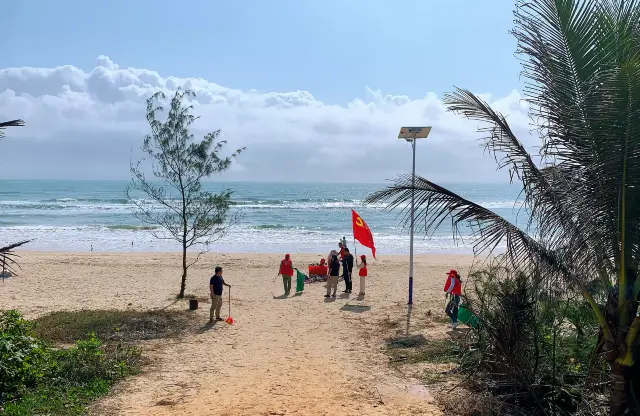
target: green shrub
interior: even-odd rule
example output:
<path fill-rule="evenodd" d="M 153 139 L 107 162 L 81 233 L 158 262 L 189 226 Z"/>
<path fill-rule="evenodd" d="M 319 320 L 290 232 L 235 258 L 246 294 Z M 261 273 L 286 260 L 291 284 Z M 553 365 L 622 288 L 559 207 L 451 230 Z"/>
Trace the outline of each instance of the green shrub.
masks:
<path fill-rule="evenodd" d="M 502 409 L 511 415 L 595 414 L 600 410 L 600 404 L 593 399 L 605 393 L 608 380 L 602 367 L 607 365 L 599 360 L 596 349 L 599 329 L 588 304 L 578 295 L 565 288 L 561 290 L 532 276 L 499 268 L 491 267 L 472 274 L 469 279 L 472 284 L 465 294 L 465 303 L 479 318 L 482 324 L 478 329 L 472 329 L 468 335 L 456 339 L 461 349 L 457 359 L 460 371 L 468 376 L 465 386 L 476 393 L 489 393 L 499 400 Z M 595 386 L 601 390 L 594 395 Z"/>
<path fill-rule="evenodd" d="M 137 348 L 129 347 L 118 344 L 106 348 L 94 334 L 90 333 L 85 339 L 77 341 L 74 347 L 64 350 L 59 350 L 54 354 L 55 364 L 55 371 L 51 371 L 51 378 L 58 382 L 62 382 L 74 385 L 79 385 L 97 379 L 109 381 L 116 381 L 132 373 L 132 369 L 136 366 L 141 353 Z"/>
<path fill-rule="evenodd" d="M 19 391 L 34 387 L 48 373 L 49 365 L 50 349 L 41 341 L 33 336 L 33 324 L 23 318 L 19 312 L 15 311 L 0 312 L 0 403 L 15 398 Z"/>
<path fill-rule="evenodd" d="M 19 401 L 8 403 L 4 408 L 3 416 L 28 416 L 43 415 L 70 416 L 85 415 L 87 406 L 94 400 L 108 393 L 111 383 L 105 380 L 98 379 L 79 386 L 58 385 L 54 386 L 48 385 L 40 386 L 32 390 L 26 391 Z"/>
<path fill-rule="evenodd" d="M 77 415 L 84 414 L 87 406 L 92 400 L 107 393 L 113 383 L 135 372 L 139 364 L 140 352 L 138 348 L 125 346 L 120 343 L 105 346 L 93 332 L 81 340 L 76 341 L 73 347 L 66 349 L 58 349 L 34 336 L 34 324 L 24 319 L 18 311 L 0 312 L 0 406 L 4 408 L 2 416 L 43 415 Z"/>

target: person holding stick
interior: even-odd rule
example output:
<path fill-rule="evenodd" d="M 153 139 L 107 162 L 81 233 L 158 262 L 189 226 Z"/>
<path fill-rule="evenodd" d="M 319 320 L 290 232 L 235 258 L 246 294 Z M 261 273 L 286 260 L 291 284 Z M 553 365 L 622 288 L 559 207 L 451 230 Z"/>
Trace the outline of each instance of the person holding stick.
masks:
<path fill-rule="evenodd" d="M 219 266 L 215 266 L 215 274 L 211 277 L 210 282 L 210 294 L 212 301 L 210 312 L 210 318 L 209 323 L 214 323 L 214 316 L 216 321 L 224 321 L 220 316 L 220 314 L 222 303 L 223 286 L 231 287 L 231 285 L 227 284 L 224 280 L 222 276 L 223 269 Z"/>

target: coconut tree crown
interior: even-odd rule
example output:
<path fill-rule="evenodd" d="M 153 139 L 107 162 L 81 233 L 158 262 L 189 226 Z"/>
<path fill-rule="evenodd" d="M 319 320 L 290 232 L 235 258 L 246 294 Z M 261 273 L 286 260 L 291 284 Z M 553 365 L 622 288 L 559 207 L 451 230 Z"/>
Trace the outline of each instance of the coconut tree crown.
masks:
<path fill-rule="evenodd" d="M 529 215 L 529 225 L 521 229 L 493 212 L 421 177 L 417 177 L 414 189 L 411 175 L 400 176 L 388 187 L 369 196 L 365 203 L 389 202 L 388 209 L 400 209 L 405 223 L 410 213 L 405 206 L 415 190 L 417 223 L 428 233 L 450 220 L 457 235 L 461 227 L 470 228 L 475 253 L 491 253 L 498 245 L 506 247 L 503 259 L 511 267 L 535 272 L 544 278 L 559 279 L 585 296 L 599 321 L 613 362 L 626 367 L 634 367 L 640 321 L 636 314 L 640 281 L 636 278 L 640 260 L 640 2 L 616 0 L 519 0 L 516 7 L 514 31 L 526 81 L 524 93 L 529 109 L 532 126 L 542 139 L 539 155 L 534 159 L 514 133 L 505 117 L 471 92 L 458 88 L 443 99 L 450 111 L 481 123 L 482 143 L 497 162 L 499 168 L 508 168 L 512 177 L 522 184 L 523 207 Z M 605 307 L 607 295 L 592 289 L 595 280 L 616 293 Z"/>

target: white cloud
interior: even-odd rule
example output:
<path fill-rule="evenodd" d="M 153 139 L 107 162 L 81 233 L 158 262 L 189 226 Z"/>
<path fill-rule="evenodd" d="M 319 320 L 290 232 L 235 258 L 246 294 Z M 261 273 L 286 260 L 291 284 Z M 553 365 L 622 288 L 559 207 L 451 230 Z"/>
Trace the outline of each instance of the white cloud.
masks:
<path fill-rule="evenodd" d="M 0 119 L 23 118 L 28 127 L 12 129 L 2 145 L 3 164 L 2 177 L 127 178 L 129 158 L 139 146 L 148 126 L 144 116 L 146 98 L 161 89 L 170 95 L 177 87 L 192 89 L 197 95 L 194 112 L 201 117 L 194 127 L 201 132 L 222 129 L 223 137 L 233 147 L 247 146 L 247 152 L 242 154 L 238 166 L 228 173 L 227 179 L 296 180 L 324 180 L 379 181 L 409 169 L 411 147 L 395 138 L 401 125 L 433 125 L 432 136 L 418 147 L 418 172 L 436 180 L 449 182 L 494 180 L 505 176 L 496 174 L 494 162 L 486 157 L 477 142 L 476 125 L 447 112 L 439 98 L 431 93 L 420 99 L 384 94 L 379 90 L 366 88 L 366 98 L 356 98 L 344 106 L 322 103 L 308 91 L 274 92 L 243 91 L 224 87 L 204 79 L 163 76 L 152 70 L 121 67 L 105 56 L 100 56 L 94 69 L 88 73 L 70 65 L 53 68 L 11 68 L 0 70 Z M 505 97 L 495 98 L 488 94 L 483 95 L 495 108 L 505 113 L 515 130 L 529 141 L 526 108 L 519 92 L 515 91 Z"/>

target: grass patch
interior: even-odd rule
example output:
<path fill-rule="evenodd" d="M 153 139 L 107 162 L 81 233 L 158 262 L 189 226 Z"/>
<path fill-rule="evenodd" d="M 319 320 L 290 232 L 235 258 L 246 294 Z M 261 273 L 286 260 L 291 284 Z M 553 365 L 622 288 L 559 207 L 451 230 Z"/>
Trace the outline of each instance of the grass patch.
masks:
<path fill-rule="evenodd" d="M 108 393 L 111 385 L 108 381 L 99 379 L 90 382 L 80 386 L 44 386 L 27 392 L 16 402 L 9 403 L 0 414 L 8 416 L 22 416 L 45 415 L 68 416 L 84 415 L 89 404 L 93 401 Z"/>
<path fill-rule="evenodd" d="M 429 363 L 438 364 L 455 362 L 459 355 L 459 348 L 457 344 L 447 339 L 428 340 L 421 335 L 414 335 L 388 339 L 386 350 L 391 362 L 400 363 Z"/>
<path fill-rule="evenodd" d="M 98 338 L 104 341 L 114 341 L 131 342 L 177 336 L 183 331 L 187 324 L 187 316 L 185 312 L 179 311 L 142 311 L 94 310 L 81 310 L 79 311 L 59 311 L 42 316 L 35 320 L 35 335 L 43 340 L 55 343 L 71 343 L 86 336 L 90 332 L 95 333 Z"/>
<path fill-rule="evenodd" d="M 421 379 L 424 384 L 428 386 L 431 385 L 435 384 L 439 382 L 444 378 L 444 374 L 434 371 L 430 370 L 426 370 L 423 374 L 423 375 Z"/>
<path fill-rule="evenodd" d="M 398 337 L 389 339 L 387 343 L 388 348 L 396 349 L 397 348 L 413 348 L 422 346 L 426 344 L 428 340 L 421 334 L 417 334 L 419 335 L 414 335 Z"/>

